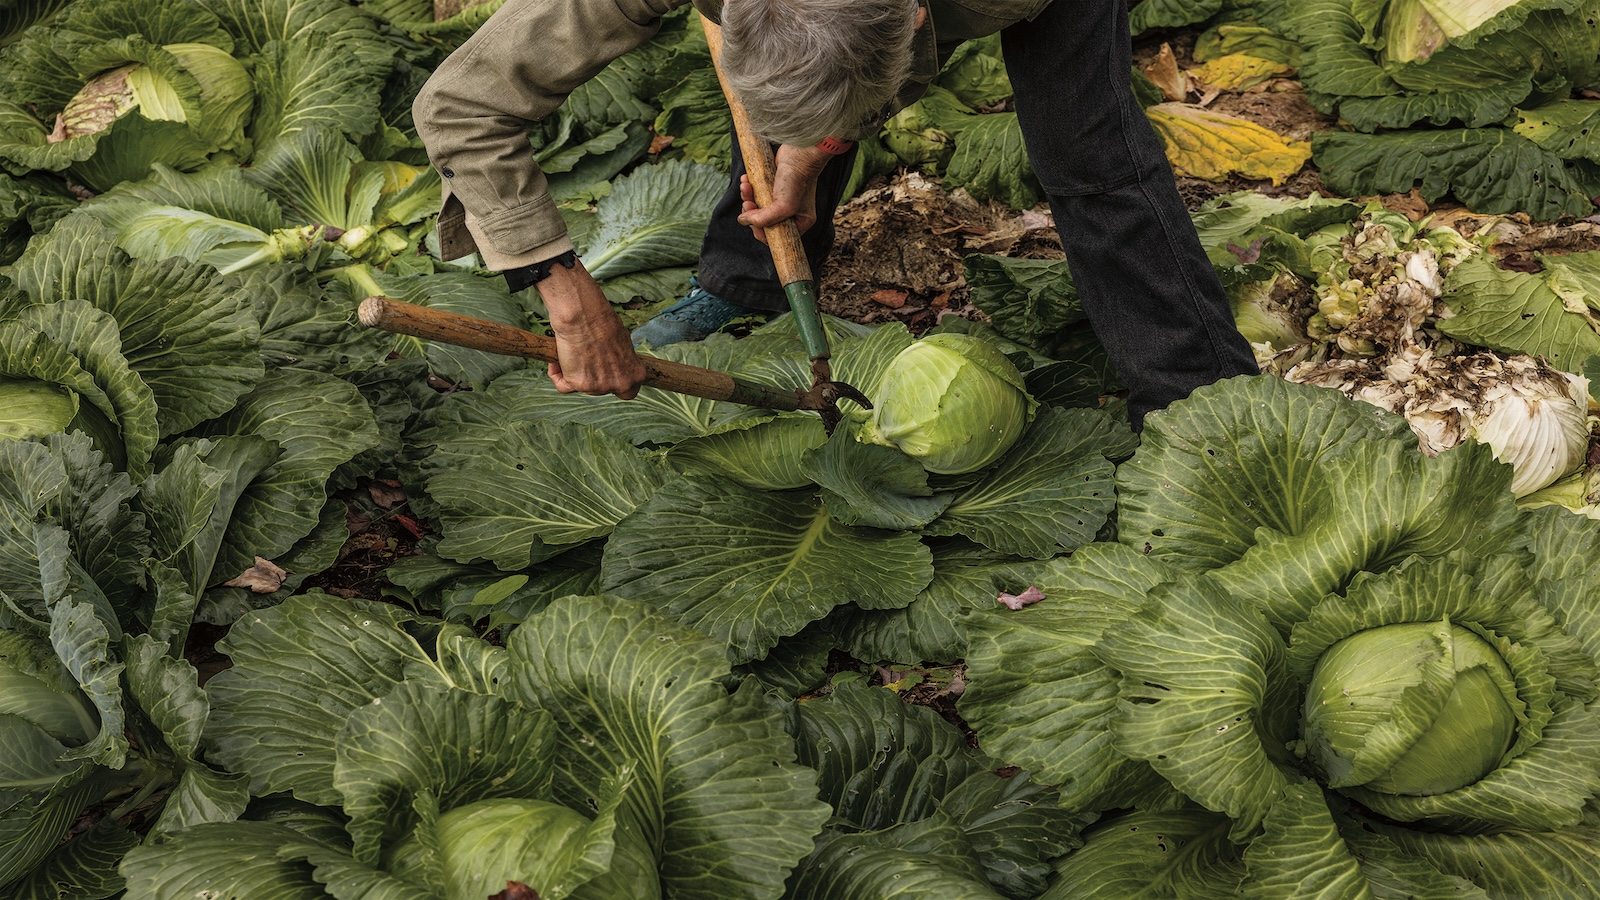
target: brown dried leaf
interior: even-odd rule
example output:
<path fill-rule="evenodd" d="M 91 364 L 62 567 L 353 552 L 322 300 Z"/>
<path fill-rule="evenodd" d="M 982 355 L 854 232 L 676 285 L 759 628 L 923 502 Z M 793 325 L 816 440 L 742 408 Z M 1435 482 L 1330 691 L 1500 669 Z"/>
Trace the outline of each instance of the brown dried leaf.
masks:
<path fill-rule="evenodd" d="M 514 881 L 508 881 L 505 890 L 488 898 L 488 900 L 540 900 L 539 894 L 532 888 L 522 883 Z"/>
<path fill-rule="evenodd" d="M 1001 592 L 997 598 L 997 602 L 1012 610 L 1019 610 L 1027 606 L 1045 599 L 1043 592 L 1036 586 L 1031 585 L 1020 594 L 1012 594 L 1008 592 Z"/>
<path fill-rule="evenodd" d="M 1408 194 L 1389 194 L 1380 198 L 1381 204 L 1389 210 L 1403 214 L 1412 222 L 1417 222 L 1429 214 L 1429 205 L 1422 197 L 1419 189 L 1413 188 Z"/>
<path fill-rule="evenodd" d="M 898 309 L 904 306 L 909 296 L 908 291 L 893 289 L 879 289 L 872 294 L 872 300 L 885 307 Z"/>
<path fill-rule="evenodd" d="M 224 586 L 246 588 L 255 593 L 270 594 L 280 589 L 287 577 L 287 572 L 272 562 L 259 556 L 255 560 L 255 564 L 234 578 L 224 583 Z"/>
<path fill-rule="evenodd" d="M 1143 73 L 1162 91 L 1164 99 L 1168 101 L 1182 101 L 1187 97 L 1191 87 L 1190 77 L 1180 69 L 1175 56 L 1169 44 L 1163 43 L 1155 59 L 1143 69 Z"/>
<path fill-rule="evenodd" d="M 391 509 L 407 501 L 406 494 L 399 486 L 389 482 L 375 481 L 368 485 L 368 493 L 374 503 L 382 509 Z"/>

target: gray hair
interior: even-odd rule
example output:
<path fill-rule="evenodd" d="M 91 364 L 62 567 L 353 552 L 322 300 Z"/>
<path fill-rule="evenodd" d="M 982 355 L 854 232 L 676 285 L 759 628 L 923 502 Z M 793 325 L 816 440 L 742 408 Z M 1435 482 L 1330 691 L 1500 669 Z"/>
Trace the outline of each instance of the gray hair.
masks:
<path fill-rule="evenodd" d="M 913 42 L 918 6 L 917 0 L 726 0 L 722 11 L 724 75 L 748 112 L 753 130 L 770 141 L 806 146 L 832 136 L 849 137 L 887 108 L 911 73 L 914 60 Z"/>

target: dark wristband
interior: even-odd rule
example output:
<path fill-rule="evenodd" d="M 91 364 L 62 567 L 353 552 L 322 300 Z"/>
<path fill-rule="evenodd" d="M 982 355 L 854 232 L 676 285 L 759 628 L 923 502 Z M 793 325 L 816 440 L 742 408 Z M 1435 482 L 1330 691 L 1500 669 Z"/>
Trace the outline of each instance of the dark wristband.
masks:
<path fill-rule="evenodd" d="M 569 269 L 575 268 L 577 258 L 574 251 L 570 250 L 551 258 L 526 266 L 506 270 L 502 272 L 511 293 L 516 293 L 547 278 L 551 272 L 555 264 L 559 263 Z"/>

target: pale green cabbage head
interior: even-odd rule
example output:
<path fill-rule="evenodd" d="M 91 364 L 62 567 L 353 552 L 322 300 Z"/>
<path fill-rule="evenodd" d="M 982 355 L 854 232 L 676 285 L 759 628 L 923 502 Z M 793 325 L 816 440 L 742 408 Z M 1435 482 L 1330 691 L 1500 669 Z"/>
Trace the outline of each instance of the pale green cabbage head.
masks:
<path fill-rule="evenodd" d="M 1359 632 L 1332 646 L 1316 664 L 1304 704 L 1304 732 L 1308 751 L 1334 787 L 1362 786 L 1381 793 L 1420 796 L 1442 794 L 1472 784 L 1498 767 L 1514 740 L 1520 703 L 1511 671 L 1492 645 L 1473 631 L 1446 621 L 1388 625 Z"/>
<path fill-rule="evenodd" d="M 894 447 L 919 460 L 927 471 L 940 474 L 963 474 L 983 468 L 998 460 L 1023 434 L 1037 409 L 1037 402 L 1026 392 L 1021 372 L 1000 350 L 982 339 L 959 333 L 943 333 L 924 337 L 897 354 L 887 368 L 876 393 L 872 415 L 862 433 L 862 440 Z"/>
<path fill-rule="evenodd" d="M 190 122 L 197 130 L 207 130 L 230 136 L 241 130 L 254 98 L 253 84 L 245 65 L 221 48 L 201 43 L 174 43 L 161 48 L 170 56 L 155 56 L 151 62 L 130 62 L 92 77 L 63 108 L 53 141 L 102 132 L 114 121 L 134 108 L 151 121 Z M 188 84 L 184 77 L 192 78 L 199 97 L 185 96 L 181 84 Z M 201 112 L 207 121 L 193 120 Z"/>
<path fill-rule="evenodd" d="M 612 821 L 594 821 L 565 806 L 541 800 L 504 798 L 478 801 L 444 812 L 436 821 L 434 833 L 441 855 L 439 862 L 448 892 L 443 900 L 481 900 L 504 891 L 510 881 L 533 888 L 541 897 L 622 898 L 654 898 L 660 894 L 653 860 L 640 842 L 612 829 Z M 410 839 L 396 847 L 391 868 L 401 877 L 418 877 L 431 862 L 425 841 Z"/>

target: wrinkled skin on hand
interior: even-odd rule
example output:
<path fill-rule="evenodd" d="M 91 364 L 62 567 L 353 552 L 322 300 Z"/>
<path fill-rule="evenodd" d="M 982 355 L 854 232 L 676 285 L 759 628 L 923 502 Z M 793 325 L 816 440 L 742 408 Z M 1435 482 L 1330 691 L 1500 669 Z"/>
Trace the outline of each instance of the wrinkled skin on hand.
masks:
<path fill-rule="evenodd" d="M 592 395 L 614 394 L 621 399 L 633 399 L 646 376 L 644 365 L 634 350 L 629 333 L 596 282 L 579 261 L 572 270 L 559 265 L 552 267 L 550 276 L 539 283 L 538 289 L 547 307 L 560 361 L 549 365 L 548 373 L 557 390 L 563 393 L 579 392 Z"/>
<path fill-rule="evenodd" d="M 744 206 L 738 222 L 751 227 L 756 239 L 765 243 L 765 227 L 775 225 L 792 218 L 802 234 L 816 223 L 816 191 L 818 178 L 833 156 L 814 147 L 797 147 L 785 144 L 776 151 L 772 204 L 763 208 L 757 204 L 754 188 L 747 175 L 741 176 L 741 194 Z"/>

